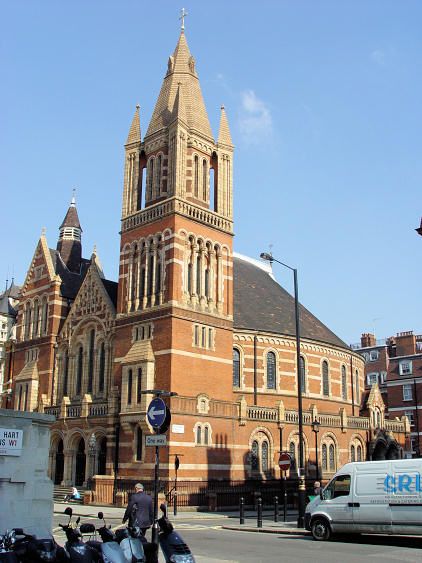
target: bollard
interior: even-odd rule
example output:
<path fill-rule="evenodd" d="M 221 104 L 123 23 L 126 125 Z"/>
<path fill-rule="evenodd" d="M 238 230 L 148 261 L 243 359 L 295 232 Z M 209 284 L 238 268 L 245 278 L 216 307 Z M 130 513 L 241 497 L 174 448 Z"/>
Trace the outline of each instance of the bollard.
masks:
<path fill-rule="evenodd" d="M 177 491 L 174 491 L 173 500 L 174 504 L 173 511 L 174 516 L 177 516 L 177 508 L 178 510 L 177 503 Z"/>
<path fill-rule="evenodd" d="M 241 525 L 245 523 L 244 506 L 244 498 L 242 497 L 241 496 L 239 505 L 240 515 L 240 525 Z"/>
<path fill-rule="evenodd" d="M 257 526 L 258 528 L 262 528 L 262 499 L 260 498 L 258 498 L 257 503 Z"/>
<path fill-rule="evenodd" d="M 283 521 L 286 522 L 286 520 L 287 514 L 286 516 L 287 510 L 287 499 L 286 480 L 284 476 L 283 479 Z"/>
<path fill-rule="evenodd" d="M 274 522 L 278 522 L 279 511 L 278 496 L 275 496 L 274 499 Z"/>

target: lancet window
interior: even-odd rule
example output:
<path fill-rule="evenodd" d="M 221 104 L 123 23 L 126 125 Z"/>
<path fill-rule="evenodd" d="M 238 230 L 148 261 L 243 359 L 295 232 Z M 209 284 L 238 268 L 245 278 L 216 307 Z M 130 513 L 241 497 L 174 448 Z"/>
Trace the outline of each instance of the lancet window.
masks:
<path fill-rule="evenodd" d="M 210 241 L 206 242 L 202 239 L 190 236 L 186 243 L 185 262 L 185 279 L 184 290 L 187 301 L 193 304 L 199 303 L 205 307 L 221 308 L 223 303 L 223 254 L 219 245 L 211 243 Z"/>

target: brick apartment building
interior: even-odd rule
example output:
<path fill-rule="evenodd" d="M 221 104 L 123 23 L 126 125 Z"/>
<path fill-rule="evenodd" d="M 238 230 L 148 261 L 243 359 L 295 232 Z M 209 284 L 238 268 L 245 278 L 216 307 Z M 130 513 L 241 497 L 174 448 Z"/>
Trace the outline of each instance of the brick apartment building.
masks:
<path fill-rule="evenodd" d="M 371 334 L 362 334 L 360 345 L 353 346 L 365 359 L 365 384 L 368 390 L 374 384 L 378 385 L 386 407 L 386 417 L 393 419 L 397 417 L 407 416 L 410 424 L 410 435 L 409 448 L 406 452 L 407 457 L 420 457 L 422 450 L 422 335 L 416 335 L 411 331 L 399 333 L 395 336 L 379 341 Z"/>
<path fill-rule="evenodd" d="M 178 393 L 167 401 L 173 415 L 166 448 L 160 449 L 161 480 L 170 484 L 175 476 L 174 460 L 177 453 L 180 459 L 179 480 L 199 483 L 261 481 L 280 477 L 277 460 L 281 449 L 298 459 L 298 427 L 294 300 L 275 280 L 268 265 L 233 253 L 233 146 L 225 108 L 221 107 L 219 134 L 213 138 L 194 61 L 182 31 L 172 56 L 145 137 L 141 135 L 139 106 L 135 112 L 125 147 L 119 282 L 105 280 L 96 252 L 88 259 L 82 258 L 82 232 L 74 199 L 61 225 L 56 249 L 49 249 L 45 234 L 41 234 L 21 292 L 17 322 L 17 340 L 9 360 L 13 368 L 13 394 L 9 407 L 51 413 L 57 417 L 51 435 L 50 474 L 56 483 L 81 485 L 94 476 L 95 500 L 109 500 L 114 477 L 120 482 L 151 480 L 154 472 L 153 450 L 145 446 L 145 435 L 152 433 L 145 416 L 151 397 L 145 390 L 162 389 Z M 405 443 L 405 421 L 384 419 L 384 408 L 380 392 L 364 396 L 364 360 L 306 309 L 301 306 L 301 374 L 303 391 L 305 475 L 314 479 L 317 459 L 312 422 L 317 420 L 321 427 L 317 437 L 319 475 L 327 479 L 348 460 L 401 457 Z"/>

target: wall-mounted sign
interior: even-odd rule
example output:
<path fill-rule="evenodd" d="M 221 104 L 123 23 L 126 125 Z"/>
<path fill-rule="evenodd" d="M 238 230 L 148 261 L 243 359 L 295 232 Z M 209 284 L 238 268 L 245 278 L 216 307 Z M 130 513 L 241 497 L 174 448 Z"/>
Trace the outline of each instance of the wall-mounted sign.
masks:
<path fill-rule="evenodd" d="M 23 430 L 0 428 L 0 455 L 13 456 L 20 456 L 22 451 Z"/>
<path fill-rule="evenodd" d="M 173 424 L 171 427 L 171 429 L 172 433 L 179 434 L 184 434 L 185 429 L 183 424 Z"/>
<path fill-rule="evenodd" d="M 147 435 L 145 438 L 145 442 L 146 446 L 158 446 L 158 447 L 167 445 L 166 435 L 164 434 L 159 434 L 155 435 Z"/>

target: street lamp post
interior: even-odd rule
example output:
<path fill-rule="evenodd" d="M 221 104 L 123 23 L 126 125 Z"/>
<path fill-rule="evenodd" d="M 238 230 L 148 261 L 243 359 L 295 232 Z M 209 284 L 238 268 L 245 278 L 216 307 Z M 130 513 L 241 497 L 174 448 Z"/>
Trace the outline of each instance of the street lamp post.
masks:
<path fill-rule="evenodd" d="M 316 477 L 316 481 L 319 481 L 319 477 L 318 450 L 318 435 L 320 424 L 320 422 L 315 419 L 312 423 L 312 430 L 315 434 L 315 457 Z"/>
<path fill-rule="evenodd" d="M 300 334 L 299 311 L 298 288 L 297 269 L 290 266 L 276 259 L 269 253 L 261 253 L 260 257 L 265 260 L 271 263 L 275 262 L 287 268 L 293 272 L 294 280 L 295 319 L 296 345 L 296 362 L 297 378 L 298 400 L 298 416 L 299 446 L 299 461 L 298 474 L 299 478 L 298 491 L 298 495 L 299 513 L 297 523 L 297 528 L 304 528 L 305 503 L 306 493 L 305 485 L 304 464 L 303 424 L 302 393 L 302 382 L 300 366 Z"/>

